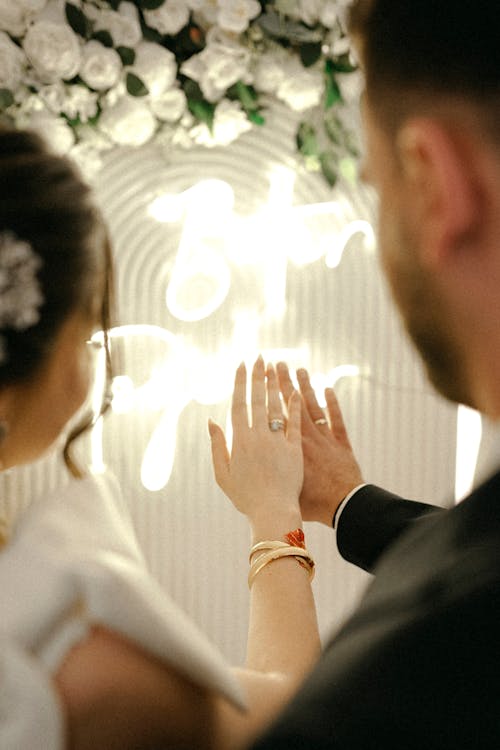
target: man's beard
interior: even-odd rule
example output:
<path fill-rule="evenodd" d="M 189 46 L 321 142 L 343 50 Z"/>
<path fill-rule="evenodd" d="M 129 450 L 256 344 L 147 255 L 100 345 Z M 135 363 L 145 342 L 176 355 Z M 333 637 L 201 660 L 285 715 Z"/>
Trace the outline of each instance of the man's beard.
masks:
<path fill-rule="evenodd" d="M 430 381 L 439 393 L 450 401 L 475 407 L 465 372 L 465 361 L 458 343 L 453 333 L 452 319 L 434 278 L 420 265 L 409 233 L 400 226 L 398 231 L 399 241 L 396 251 L 391 254 L 393 262 L 385 262 L 385 272 L 394 298 L 408 333 L 423 361 Z"/>

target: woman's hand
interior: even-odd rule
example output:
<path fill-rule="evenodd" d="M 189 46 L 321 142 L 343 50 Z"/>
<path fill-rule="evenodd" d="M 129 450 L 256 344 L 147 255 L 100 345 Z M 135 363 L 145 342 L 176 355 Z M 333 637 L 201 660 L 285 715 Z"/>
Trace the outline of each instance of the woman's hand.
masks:
<path fill-rule="evenodd" d="M 277 378 L 274 368 L 270 366 L 265 370 L 263 361 L 260 356 L 255 363 L 252 372 L 251 405 L 251 424 L 246 401 L 246 384 L 247 378 L 245 365 L 241 363 L 236 372 L 232 404 L 233 440 L 231 454 L 228 450 L 223 430 L 210 420 L 209 429 L 212 441 L 212 455 L 216 481 L 238 510 L 247 515 L 254 529 L 265 525 L 267 530 L 274 515 L 281 534 L 290 529 L 285 525 L 289 517 L 290 523 L 300 519 L 298 501 L 303 479 L 303 466 L 300 423 L 301 398 L 297 392 L 290 393 L 288 407 L 288 424 L 284 419 Z"/>

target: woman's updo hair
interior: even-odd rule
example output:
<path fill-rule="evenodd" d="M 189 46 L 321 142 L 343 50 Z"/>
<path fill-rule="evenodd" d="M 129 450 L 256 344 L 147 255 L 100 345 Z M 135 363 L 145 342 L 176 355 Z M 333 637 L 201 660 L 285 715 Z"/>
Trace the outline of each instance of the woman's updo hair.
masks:
<path fill-rule="evenodd" d="M 96 317 L 95 325 L 103 330 L 107 356 L 108 382 L 111 372 L 107 333 L 111 324 L 113 277 L 111 250 L 104 222 L 92 200 L 90 188 L 85 184 L 74 165 L 67 159 L 49 152 L 41 138 L 33 133 L 0 127 L 0 233 L 4 246 L 13 242 L 31 249 L 36 263 L 36 279 L 41 296 L 41 304 L 37 306 L 35 322 L 20 327 L 0 319 L 0 388 L 33 378 L 50 355 L 60 328 L 71 314 L 77 312 Z M 71 442 L 92 424 L 97 415 L 89 415 L 70 434 L 64 450 L 64 458 L 69 469 L 76 476 L 82 475 L 70 455 Z M 16 306 L 23 310 L 22 285 L 20 281 L 20 297 Z M 94 307 L 97 293 L 101 311 Z M 104 401 L 101 412 L 105 411 L 107 405 Z"/>
<path fill-rule="evenodd" d="M 103 221 L 91 198 L 90 190 L 69 160 L 50 153 L 40 138 L 31 132 L 0 128 L 0 235 L 11 236 L 29 244 L 40 261 L 37 276 L 43 301 L 39 309 L 38 323 L 20 330 L 8 325 L 0 325 L 0 333 L 5 354 L 0 361 L 0 387 L 18 381 L 29 379 L 38 369 L 50 353 L 59 329 L 71 313 L 78 311 L 91 315 L 92 302 L 96 293 L 102 290 L 102 321 L 95 321 L 106 330 L 109 324 L 111 284 L 111 261 L 108 241 Z"/>

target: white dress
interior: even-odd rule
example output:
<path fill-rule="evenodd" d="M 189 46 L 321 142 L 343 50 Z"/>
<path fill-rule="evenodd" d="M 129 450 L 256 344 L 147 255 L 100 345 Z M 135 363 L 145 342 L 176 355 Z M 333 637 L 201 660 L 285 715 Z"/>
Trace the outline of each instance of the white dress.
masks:
<path fill-rule="evenodd" d="M 64 745 L 63 713 L 51 677 L 72 645 L 84 638 L 93 624 L 105 625 L 129 638 L 197 683 L 224 695 L 236 705 L 245 706 L 239 684 L 222 656 L 148 574 L 118 485 L 112 478 L 100 476 L 72 482 L 63 491 L 31 508 L 22 519 L 10 544 L 0 555 L 0 750 L 60 750 Z"/>

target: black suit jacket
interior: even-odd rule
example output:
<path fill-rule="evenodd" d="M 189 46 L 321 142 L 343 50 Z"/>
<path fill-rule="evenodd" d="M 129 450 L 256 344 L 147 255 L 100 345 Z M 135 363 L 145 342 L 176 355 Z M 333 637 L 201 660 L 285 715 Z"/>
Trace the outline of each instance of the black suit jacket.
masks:
<path fill-rule="evenodd" d="M 298 694 L 267 734 L 254 745 L 255 750 L 343 749 L 386 750 L 500 750 L 500 472 L 450 511 L 404 500 L 372 486 L 365 487 L 350 500 L 340 518 L 337 535 L 339 549 L 346 559 L 376 574 L 358 609 L 326 648 L 318 664 Z"/>

